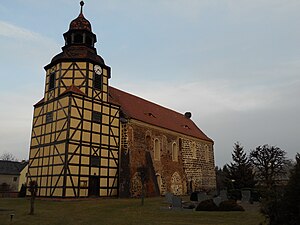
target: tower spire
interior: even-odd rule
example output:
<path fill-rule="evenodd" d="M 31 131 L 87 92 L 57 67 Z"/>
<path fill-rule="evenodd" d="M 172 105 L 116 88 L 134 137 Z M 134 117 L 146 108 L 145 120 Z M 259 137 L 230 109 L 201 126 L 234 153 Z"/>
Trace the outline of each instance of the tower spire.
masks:
<path fill-rule="evenodd" d="M 84 1 L 80 1 L 80 7 L 81 5 L 80 14 L 84 13 L 83 12 Z"/>

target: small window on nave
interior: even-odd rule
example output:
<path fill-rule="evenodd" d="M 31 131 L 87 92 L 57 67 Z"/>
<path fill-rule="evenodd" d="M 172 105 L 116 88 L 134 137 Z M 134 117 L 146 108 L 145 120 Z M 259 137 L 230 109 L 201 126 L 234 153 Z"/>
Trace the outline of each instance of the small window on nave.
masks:
<path fill-rule="evenodd" d="M 154 160 L 160 160 L 160 143 L 158 139 L 155 139 L 154 142 Z"/>
<path fill-rule="evenodd" d="M 204 151 L 205 157 L 205 161 L 208 162 L 209 162 L 209 157 L 210 151 L 209 153 L 210 149 L 209 151 L 209 146 L 206 144 L 204 148 L 205 153 Z"/>
<path fill-rule="evenodd" d="M 172 145 L 172 160 L 174 161 L 178 161 L 178 148 L 176 143 L 174 142 Z"/>
<path fill-rule="evenodd" d="M 197 154 L 195 153 L 197 153 L 197 149 L 196 144 L 197 143 L 193 142 L 192 141 L 191 146 L 192 158 L 197 158 Z"/>

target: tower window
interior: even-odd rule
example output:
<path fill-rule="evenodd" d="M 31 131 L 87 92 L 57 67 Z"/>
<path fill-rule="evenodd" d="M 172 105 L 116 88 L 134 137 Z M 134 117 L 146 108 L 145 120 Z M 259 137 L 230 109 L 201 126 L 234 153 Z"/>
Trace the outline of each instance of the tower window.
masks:
<path fill-rule="evenodd" d="M 55 88 L 55 73 L 51 73 L 49 79 L 49 90 L 51 90 Z"/>
<path fill-rule="evenodd" d="M 94 122 L 101 123 L 102 116 L 100 112 L 94 111 L 92 113 L 92 121 Z"/>
<path fill-rule="evenodd" d="M 71 44 L 71 36 L 68 36 L 66 40 L 66 45 L 67 45 Z"/>
<path fill-rule="evenodd" d="M 101 90 L 102 82 L 102 76 L 100 75 L 94 74 L 94 80 L 93 85 L 95 89 L 100 90 Z"/>
<path fill-rule="evenodd" d="M 100 157 L 98 156 L 90 156 L 90 166 L 95 167 L 99 167 L 100 165 Z"/>
<path fill-rule="evenodd" d="M 192 141 L 191 146 L 192 158 L 197 158 L 197 149 L 196 144 L 197 143 L 193 142 Z"/>
<path fill-rule="evenodd" d="M 87 36 L 86 39 L 86 43 L 88 46 L 92 46 L 92 41 L 91 37 Z"/>
<path fill-rule="evenodd" d="M 83 43 L 83 36 L 80 34 L 76 34 L 74 38 L 74 43 Z"/>
<path fill-rule="evenodd" d="M 49 123 L 53 121 L 53 112 L 48 112 L 46 115 L 46 123 Z"/>

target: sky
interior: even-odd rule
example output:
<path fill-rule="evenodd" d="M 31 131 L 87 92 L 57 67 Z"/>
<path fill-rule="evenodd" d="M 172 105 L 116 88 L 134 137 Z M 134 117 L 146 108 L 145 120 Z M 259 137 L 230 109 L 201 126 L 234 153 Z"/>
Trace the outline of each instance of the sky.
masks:
<path fill-rule="evenodd" d="M 247 153 L 258 146 L 265 144 L 274 145 L 286 151 L 288 159 L 293 159 L 300 148 L 300 0 L 150 0 L 113 0 L 107 1 L 85 0 L 84 15 L 91 22 L 93 31 L 97 36 L 96 49 L 113 71 L 110 85 L 182 113 L 190 110 L 194 122 L 214 141 L 215 161 L 217 166 L 221 166 L 232 161 L 231 155 L 234 143 L 239 141 Z M 80 8 L 78 0 L 0 0 L 0 9 L 0 155 L 8 151 L 20 160 L 28 158 L 32 121 L 33 105 L 43 97 L 45 74 L 43 67 L 51 61 L 52 57 L 61 52 L 64 42 L 62 34 L 67 31 L 71 21 L 78 16 Z"/>

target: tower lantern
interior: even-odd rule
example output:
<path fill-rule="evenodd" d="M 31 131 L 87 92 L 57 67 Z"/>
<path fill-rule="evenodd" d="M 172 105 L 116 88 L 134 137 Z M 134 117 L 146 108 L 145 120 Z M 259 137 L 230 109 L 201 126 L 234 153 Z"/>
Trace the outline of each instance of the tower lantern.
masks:
<path fill-rule="evenodd" d="M 83 9 L 84 2 L 82 1 L 80 2 L 81 8 L 79 16 L 70 23 L 69 30 L 65 33 L 64 34 L 65 44 L 66 46 L 73 45 L 86 45 L 87 47 L 94 48 L 94 44 L 96 43 L 96 36 L 92 31 L 91 25 L 89 21 L 84 17 L 82 7 Z"/>

